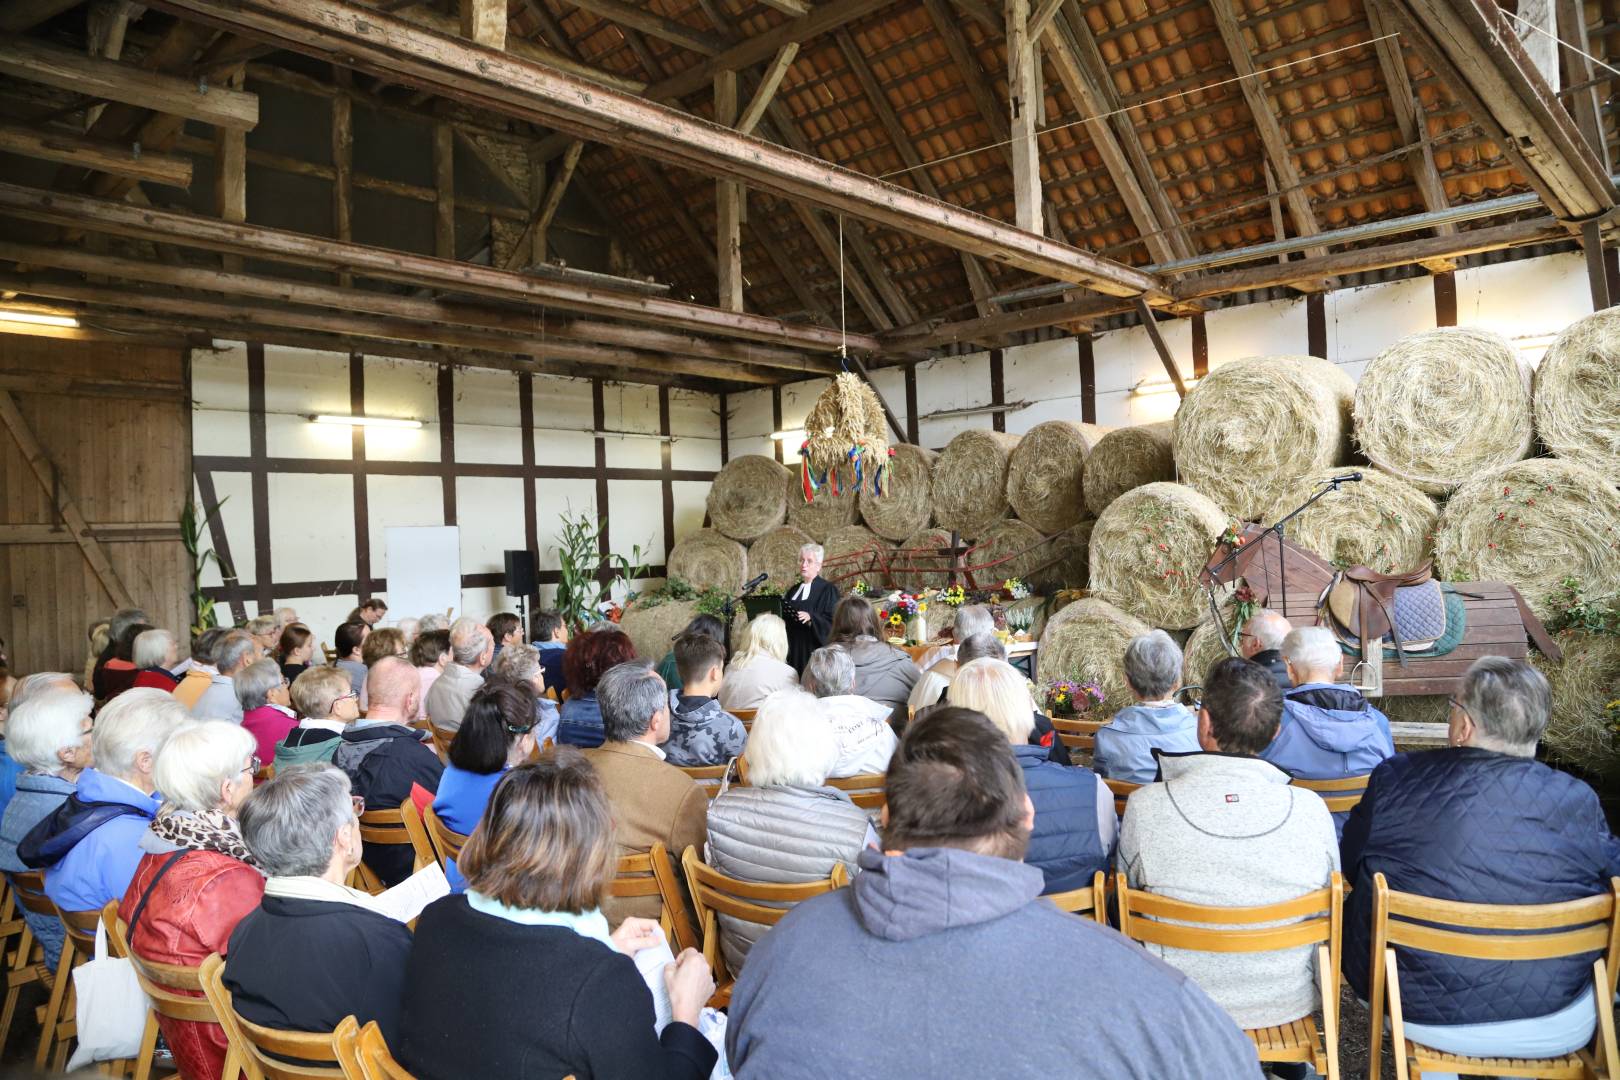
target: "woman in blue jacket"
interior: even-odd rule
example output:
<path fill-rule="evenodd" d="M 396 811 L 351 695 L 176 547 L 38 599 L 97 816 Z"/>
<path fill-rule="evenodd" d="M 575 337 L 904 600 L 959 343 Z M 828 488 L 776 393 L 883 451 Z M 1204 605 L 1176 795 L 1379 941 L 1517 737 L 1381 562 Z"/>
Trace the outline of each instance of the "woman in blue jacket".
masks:
<path fill-rule="evenodd" d="M 481 819 L 495 786 L 509 769 L 527 760 L 536 748 L 534 695 L 528 684 L 496 680 L 488 683 L 473 696 L 448 753 L 448 758 L 433 803 L 434 812 L 448 828 L 464 835 L 470 835 Z M 446 875 L 454 892 L 463 892 L 466 884 L 453 859 L 446 862 Z"/>

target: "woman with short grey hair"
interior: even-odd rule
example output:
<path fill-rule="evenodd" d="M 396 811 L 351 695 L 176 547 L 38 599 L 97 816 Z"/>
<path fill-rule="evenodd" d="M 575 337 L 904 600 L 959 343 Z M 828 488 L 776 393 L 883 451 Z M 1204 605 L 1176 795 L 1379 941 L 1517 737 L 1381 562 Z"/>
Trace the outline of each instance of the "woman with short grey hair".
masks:
<path fill-rule="evenodd" d="M 1165 630 L 1155 630 L 1131 639 L 1125 651 L 1122 665 L 1135 703 L 1120 710 L 1112 721 L 1098 731 L 1092 766 L 1098 774 L 1109 779 L 1140 784 L 1154 782 L 1159 772 L 1154 750 L 1165 753 L 1195 753 L 1201 749 L 1197 733 L 1197 717 L 1190 709 L 1172 699 L 1180 686 L 1184 658 L 1180 648 Z"/>
<path fill-rule="evenodd" d="M 555 742 L 559 724 L 559 711 L 557 705 L 544 696 L 546 687 L 539 650 L 530 644 L 519 642 L 505 646 L 495 658 L 490 667 L 491 677 L 513 683 L 525 683 L 533 689 L 535 701 L 535 725 L 533 732 L 536 744 L 541 746 L 548 740 Z"/>
<path fill-rule="evenodd" d="M 836 777 L 885 772 L 898 740 L 888 721 L 891 713 L 888 706 L 855 693 L 856 670 L 854 660 L 842 646 L 828 646 L 814 652 L 805 668 L 802 686 L 813 695 L 821 714 L 833 730 L 839 751 L 838 757 L 829 774 Z M 778 691 L 767 703 L 783 695 L 795 695 L 791 700 L 803 701 L 809 695 L 795 691 Z"/>
<path fill-rule="evenodd" d="M 266 658 L 252 663 L 236 675 L 233 681 L 237 696 L 243 710 L 242 727 L 252 735 L 256 744 L 255 752 L 262 762 L 267 764 L 274 761 L 277 745 L 298 723 L 297 715 L 291 706 L 289 683 L 280 665 L 274 659 Z"/>
<path fill-rule="evenodd" d="M 165 629 L 147 629 L 135 638 L 132 649 L 132 660 L 137 672 L 133 683 L 134 687 L 150 687 L 171 692 L 179 684 L 179 678 L 172 672 L 179 662 L 179 646 L 175 634 Z"/>

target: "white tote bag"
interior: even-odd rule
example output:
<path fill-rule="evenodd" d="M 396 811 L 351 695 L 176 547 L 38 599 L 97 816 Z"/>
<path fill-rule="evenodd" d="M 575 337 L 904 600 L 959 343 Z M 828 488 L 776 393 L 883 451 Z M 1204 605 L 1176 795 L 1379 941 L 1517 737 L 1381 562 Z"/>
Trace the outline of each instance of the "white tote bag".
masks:
<path fill-rule="evenodd" d="M 107 947 L 105 924 L 98 921 L 95 945 L 97 955 L 72 971 L 76 996 L 77 1046 L 68 1064 L 69 1072 L 94 1062 L 135 1057 L 140 1048 L 149 1009 L 149 1003 L 130 960 L 111 956 Z"/>

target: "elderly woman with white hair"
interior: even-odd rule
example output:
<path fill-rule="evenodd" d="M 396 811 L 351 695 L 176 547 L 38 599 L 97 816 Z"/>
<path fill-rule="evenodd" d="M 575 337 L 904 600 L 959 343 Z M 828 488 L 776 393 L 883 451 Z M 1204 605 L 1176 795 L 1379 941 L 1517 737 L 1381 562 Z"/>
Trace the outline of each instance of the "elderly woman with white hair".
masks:
<path fill-rule="evenodd" d="M 1006 737 L 1023 774 L 1025 786 L 1035 811 L 1034 827 L 1023 862 L 1043 872 L 1047 894 L 1089 886 L 1096 871 L 1107 872 L 1119 828 L 1112 795 L 1089 768 L 1063 765 L 1049 760 L 1046 749 L 1029 743 L 1032 726 L 1028 685 L 1023 676 L 1004 661 L 982 658 L 963 664 L 952 683 L 950 704 L 983 713 Z"/>
<path fill-rule="evenodd" d="M 249 665 L 236 675 L 233 681 L 237 697 L 243 711 L 242 727 L 255 739 L 255 753 L 266 764 L 274 761 L 277 745 L 298 723 L 298 718 L 291 706 L 289 683 L 279 663 L 267 657 Z"/>
<path fill-rule="evenodd" d="M 819 576 L 825 556 L 824 548 L 820 544 L 811 543 L 801 546 L 799 554 L 800 582 L 787 587 L 781 601 L 788 639 L 787 661 L 797 672 L 803 670 L 813 652 L 831 640 L 833 616 L 839 601 L 838 587 Z"/>
<path fill-rule="evenodd" d="M 508 645 L 500 651 L 490 666 L 488 679 L 501 680 L 514 684 L 525 684 L 534 691 L 534 712 L 532 733 L 536 745 L 542 745 L 548 740 L 556 741 L 560 718 L 558 706 L 545 697 L 546 686 L 541 653 L 535 646 L 520 641 Z"/>
<path fill-rule="evenodd" d="M 146 961 L 196 967 L 212 953 L 227 953 L 230 936 L 241 919 L 261 902 L 265 881 L 236 824 L 239 809 L 253 787 L 252 777 L 258 766 L 253 735 L 233 723 L 215 720 L 185 725 L 166 740 L 155 764 L 154 779 L 165 800 L 138 846 L 145 852 L 119 908 L 132 950 Z M 228 1048 L 225 1034 L 217 1023 L 179 1021 L 160 1016 L 157 1021 L 184 1080 L 213 1080 L 221 1075 Z"/>
<path fill-rule="evenodd" d="M 174 634 L 167 629 L 153 628 L 141 632 L 134 640 L 132 650 L 132 661 L 137 671 L 133 687 L 149 687 L 171 692 L 179 684 L 179 677 L 172 672 L 179 664 L 179 643 Z"/>
<path fill-rule="evenodd" d="M 748 624 L 745 647 L 735 654 L 726 668 L 718 696 L 721 707 L 727 711 L 758 709 L 769 696 L 779 691 L 796 688 L 799 683 L 798 673 L 786 661 L 788 651 L 787 626 L 781 617 L 770 613 L 761 613 Z"/>
<path fill-rule="evenodd" d="M 889 722 L 890 707 L 856 693 L 856 665 L 848 651 L 839 646 L 827 646 L 814 652 L 805 668 L 802 686 L 818 699 L 821 712 L 833 731 L 838 748 L 838 756 L 829 774 L 836 777 L 885 772 L 898 740 Z"/>
<path fill-rule="evenodd" d="M 922 673 L 913 687 L 907 704 L 913 713 L 941 702 L 958 668 L 960 649 L 969 639 L 983 634 L 993 635 L 995 627 L 994 618 L 984 605 L 965 605 L 957 611 L 951 628 L 952 642 L 931 648 L 918 661 L 917 665 Z"/>
<path fill-rule="evenodd" d="M 1154 630 L 1131 639 L 1124 654 L 1124 670 L 1134 703 L 1120 710 L 1111 721 L 1097 732 L 1093 766 L 1102 777 L 1135 784 L 1154 783 L 1159 771 L 1155 751 L 1170 753 L 1198 753 L 1197 714 L 1173 698 L 1180 687 L 1184 660 L 1182 651 L 1165 630 Z"/>
<path fill-rule="evenodd" d="M 1365 1000 L 1369 990 L 1369 946 L 1376 874 L 1383 874 L 1390 889 L 1444 900 L 1499 905 L 1549 904 L 1611 893 L 1611 879 L 1620 875 L 1620 842 L 1612 835 L 1598 796 L 1585 782 L 1534 760 L 1536 748 L 1547 724 L 1552 696 L 1546 678 L 1524 661 L 1488 656 L 1472 663 L 1450 704 L 1448 749 L 1394 756 L 1377 767 L 1342 833 L 1342 871 L 1354 887 L 1346 901 L 1343 965 L 1350 986 Z M 1408 1038 L 1443 1052 L 1495 1058 L 1536 1059 L 1563 1056 L 1589 1044 L 1597 1021 L 1592 995 L 1593 953 L 1548 960 L 1512 962 L 1454 957 L 1397 947 L 1400 991 Z"/>
<path fill-rule="evenodd" d="M 26 771 L 17 778 L 17 790 L 0 817 L 0 870 L 15 874 L 33 869 L 18 858 L 18 844 L 38 823 L 54 814 L 74 791 L 80 774 L 92 764 L 91 714 L 94 698 L 76 687 L 69 676 L 62 675 L 63 683 L 46 683 L 41 676 L 29 676 L 16 691 L 6 729 L 7 750 Z M 25 922 L 44 948 L 49 968 L 54 971 L 65 935 L 60 919 L 23 909 Z"/>

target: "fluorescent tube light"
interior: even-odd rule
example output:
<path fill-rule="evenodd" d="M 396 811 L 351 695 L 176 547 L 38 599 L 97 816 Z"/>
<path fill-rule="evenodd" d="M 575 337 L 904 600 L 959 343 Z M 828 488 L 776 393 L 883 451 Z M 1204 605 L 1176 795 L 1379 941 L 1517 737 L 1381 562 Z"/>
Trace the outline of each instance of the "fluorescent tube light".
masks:
<path fill-rule="evenodd" d="M 413 419 L 361 416 L 321 414 L 312 417 L 312 422 L 318 424 L 342 425 L 360 427 L 419 428 L 423 426 L 421 421 Z"/>
<path fill-rule="evenodd" d="M 1151 396 L 1174 392 L 1176 388 L 1174 384 L 1167 379 L 1160 380 L 1143 380 L 1131 387 L 1130 393 L 1134 396 Z M 1196 378 L 1188 378 L 1183 380 L 1183 385 L 1189 390 L 1200 381 Z"/>
<path fill-rule="evenodd" d="M 59 315 L 0 308 L 0 321 L 13 322 L 67 328 L 77 328 L 80 324 L 75 317 L 68 315 Z"/>

